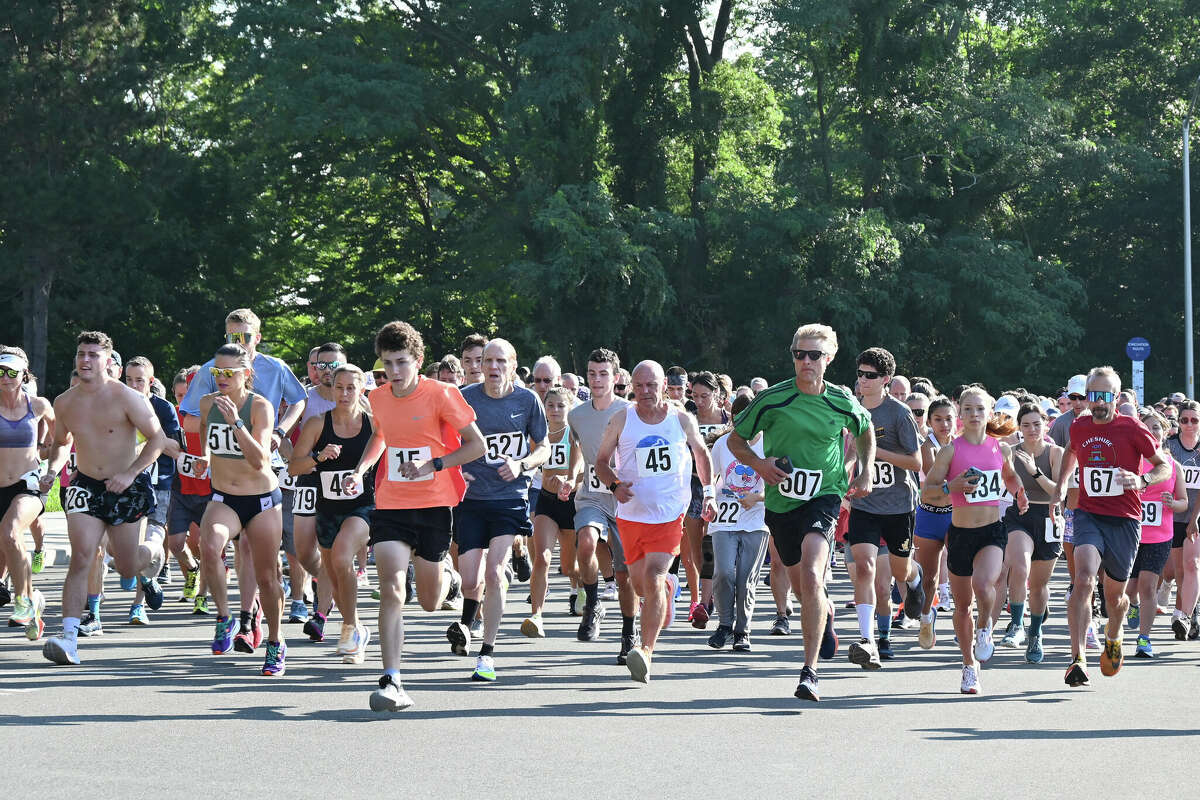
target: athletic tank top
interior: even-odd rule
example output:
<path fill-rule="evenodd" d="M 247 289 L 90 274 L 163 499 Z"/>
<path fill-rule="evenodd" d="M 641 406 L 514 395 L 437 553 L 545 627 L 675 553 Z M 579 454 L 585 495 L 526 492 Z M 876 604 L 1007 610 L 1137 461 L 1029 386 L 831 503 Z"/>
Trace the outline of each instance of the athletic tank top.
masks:
<path fill-rule="evenodd" d="M 15 422 L 0 415 L 0 448 L 11 449 L 27 449 L 35 446 L 37 441 L 37 421 L 33 413 L 30 398 L 26 396 L 27 409 L 25 415 Z"/>
<path fill-rule="evenodd" d="M 206 418 L 205 434 L 209 456 L 230 459 L 245 459 L 244 454 L 236 438 L 236 426 L 226 423 L 223 416 L 216 407 L 214 402 Z M 253 393 L 249 393 L 243 405 L 239 410 L 238 415 L 249 429 L 251 425 L 251 414 Z"/>
<path fill-rule="evenodd" d="M 312 452 L 318 453 L 330 444 L 341 445 L 342 449 L 338 457 L 317 464 L 314 474 L 318 490 L 317 511 L 333 514 L 344 514 L 356 508 L 374 503 L 375 476 L 370 472 L 362 479 L 359 494 L 350 495 L 344 488 L 344 480 L 357 466 L 365 449 L 373 434 L 371 419 L 367 414 L 360 414 L 361 426 L 358 434 L 350 438 L 339 437 L 334 431 L 332 414 L 328 412 L 323 415 L 323 427 Z"/>
<path fill-rule="evenodd" d="M 1050 503 L 1050 494 L 1042 488 L 1032 474 L 1027 472 L 1019 459 L 1013 458 L 1015 471 L 1025 489 L 1027 498 L 1030 503 Z M 1034 458 L 1036 468 L 1048 477 L 1052 478 L 1052 471 L 1049 447 L 1043 447 L 1042 453 Z"/>
<path fill-rule="evenodd" d="M 1166 480 L 1149 486 L 1139 494 L 1142 506 L 1141 525 L 1141 543 L 1152 544 L 1165 542 L 1173 539 L 1174 514 L 1170 504 L 1163 501 L 1162 496 L 1164 492 L 1173 494 L 1177 481 L 1182 478 L 1174 460 L 1171 460 L 1172 471 Z M 1153 470 L 1153 465 L 1142 459 L 1141 474 L 1145 474 Z"/>
<path fill-rule="evenodd" d="M 677 519 L 686 511 L 691 499 L 690 478 L 691 454 L 676 411 L 669 408 L 666 418 L 658 424 L 650 424 L 641 420 L 634 406 L 630 406 L 618 441 L 616 475 L 621 482 L 631 485 L 635 496 L 627 503 L 617 503 L 617 518 L 651 524 L 665 523 Z"/>
<path fill-rule="evenodd" d="M 569 467 L 570 459 L 570 426 L 565 424 L 558 441 L 548 441 L 549 451 L 549 456 L 534 477 L 533 488 L 542 489 L 542 470 L 548 469 L 553 470 L 565 470 Z"/>
<path fill-rule="evenodd" d="M 952 506 L 959 507 L 975 505 L 994 506 L 1001 506 L 1001 498 L 1005 491 L 1005 486 L 1001 474 L 1003 463 L 1003 456 L 999 441 L 987 435 L 981 444 L 975 445 L 960 436 L 953 441 L 954 453 L 948 474 L 949 479 L 955 478 L 971 466 L 984 473 L 984 478 L 978 483 L 976 491 L 969 496 L 958 492 L 951 493 Z"/>

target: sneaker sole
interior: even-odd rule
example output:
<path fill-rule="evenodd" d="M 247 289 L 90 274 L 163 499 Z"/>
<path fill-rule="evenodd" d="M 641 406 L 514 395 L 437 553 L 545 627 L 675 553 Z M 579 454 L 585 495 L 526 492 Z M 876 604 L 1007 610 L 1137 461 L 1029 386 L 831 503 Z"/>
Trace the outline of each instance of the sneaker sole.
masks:
<path fill-rule="evenodd" d="M 1076 687 L 1089 685 L 1089 680 L 1086 674 L 1079 676 L 1072 676 L 1069 672 L 1065 679 L 1065 684 L 1071 687 Z"/>
<path fill-rule="evenodd" d="M 253 654 L 255 650 L 253 644 L 242 638 L 235 638 L 233 641 L 232 649 L 237 652 L 248 654 Z"/>
<path fill-rule="evenodd" d="M 447 629 L 446 636 L 451 646 L 452 653 L 456 655 L 463 656 L 468 655 L 468 640 L 464 635 L 461 628 L 454 626 Z"/>
<path fill-rule="evenodd" d="M 523 621 L 520 629 L 522 634 L 529 638 L 545 638 L 544 629 L 540 629 L 532 620 L 528 619 Z"/>
<path fill-rule="evenodd" d="M 386 696 L 382 692 L 378 690 L 372 693 L 369 703 L 371 710 L 375 712 L 395 712 L 405 710 L 413 705 L 411 699 L 406 695 L 401 695 L 401 697 L 394 701 Z"/>
<path fill-rule="evenodd" d="M 629 670 L 631 678 L 637 682 L 648 683 L 649 679 L 649 665 L 646 660 L 644 654 L 639 650 L 635 649 L 629 653 L 626 664 Z"/>
<path fill-rule="evenodd" d="M 881 669 L 882 665 L 871 660 L 871 654 L 863 648 L 859 647 L 856 643 L 848 649 L 848 657 L 851 663 L 858 665 L 867 670 L 876 670 Z"/>
<path fill-rule="evenodd" d="M 1174 620 L 1171 625 L 1171 628 L 1177 641 L 1182 641 L 1186 640 L 1188 632 L 1187 624 L 1180 620 Z"/>
<path fill-rule="evenodd" d="M 753 648 L 749 645 L 734 645 L 731 649 L 735 652 L 751 652 Z"/>
<path fill-rule="evenodd" d="M 286 673 L 286 668 L 280 668 L 278 671 L 272 672 L 265 669 L 262 670 L 261 674 L 266 677 L 281 677 Z"/>
<path fill-rule="evenodd" d="M 488 677 L 476 672 L 472 673 L 472 680 L 478 682 L 486 682 L 488 683 L 497 681 L 495 676 Z"/>
<path fill-rule="evenodd" d="M 815 702 L 819 702 L 820 698 L 818 694 L 811 690 L 807 685 L 802 684 L 797 687 L 794 693 L 795 698 Z"/>
<path fill-rule="evenodd" d="M 80 662 L 77 656 L 73 660 L 61 645 L 54 641 L 47 641 L 43 647 L 43 656 L 55 664 L 64 666 L 69 665 L 78 665 Z"/>

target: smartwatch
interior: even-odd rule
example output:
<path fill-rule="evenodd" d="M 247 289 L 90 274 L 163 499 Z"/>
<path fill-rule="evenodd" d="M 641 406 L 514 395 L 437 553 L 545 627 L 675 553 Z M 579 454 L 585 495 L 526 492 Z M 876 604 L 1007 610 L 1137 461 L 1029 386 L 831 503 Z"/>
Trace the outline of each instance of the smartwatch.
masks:
<path fill-rule="evenodd" d="M 238 429 L 245 429 L 245 423 L 243 419 L 239 417 L 234 423 L 234 427 Z"/>
<path fill-rule="evenodd" d="M 444 467 L 442 458 L 436 457 L 431 460 L 435 472 L 441 471 Z"/>
<path fill-rule="evenodd" d="M 620 480 L 610 483 L 608 486 L 609 491 L 615 493 L 616 489 L 620 486 Z"/>

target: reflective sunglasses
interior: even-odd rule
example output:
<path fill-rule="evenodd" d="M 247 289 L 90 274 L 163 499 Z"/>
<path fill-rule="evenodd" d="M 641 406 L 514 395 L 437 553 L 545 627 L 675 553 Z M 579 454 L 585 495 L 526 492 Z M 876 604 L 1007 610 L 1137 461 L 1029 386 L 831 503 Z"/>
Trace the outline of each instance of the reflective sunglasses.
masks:
<path fill-rule="evenodd" d="M 881 377 L 881 373 L 873 371 L 864 370 L 856 370 L 856 375 L 860 378 L 871 380 Z"/>
<path fill-rule="evenodd" d="M 1103 402 L 1108 403 L 1114 401 L 1117 393 L 1110 391 L 1089 390 L 1087 393 L 1087 402 Z"/>
<path fill-rule="evenodd" d="M 234 368 L 222 368 L 210 367 L 210 373 L 214 378 L 223 377 L 228 379 L 233 377 L 240 372 L 244 372 L 246 368 L 242 367 Z"/>
<path fill-rule="evenodd" d="M 1200 424 L 1200 418 L 1180 417 L 1178 420 L 1179 424 L 1184 424 L 1193 425 Z"/>
<path fill-rule="evenodd" d="M 341 361 L 331 361 L 329 362 L 315 362 L 314 367 L 319 371 L 335 371 L 345 363 Z"/>
<path fill-rule="evenodd" d="M 823 359 L 826 354 L 823 350 L 814 350 L 792 349 L 791 353 L 794 360 L 801 361 L 806 358 L 811 361 L 817 362 Z"/>
<path fill-rule="evenodd" d="M 225 339 L 227 343 L 248 344 L 253 340 L 254 334 L 250 332 L 242 332 L 238 333 L 225 333 Z"/>
<path fill-rule="evenodd" d="M 17 378 L 21 376 L 22 372 L 21 370 L 17 370 L 5 368 L 0 368 L 0 376 L 1 376 L 13 379 Z"/>

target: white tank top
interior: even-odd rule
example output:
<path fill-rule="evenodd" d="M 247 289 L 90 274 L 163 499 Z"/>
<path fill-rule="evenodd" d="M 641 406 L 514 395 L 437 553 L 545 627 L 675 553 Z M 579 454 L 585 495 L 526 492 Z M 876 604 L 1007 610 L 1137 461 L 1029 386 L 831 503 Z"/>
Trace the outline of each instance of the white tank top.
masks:
<path fill-rule="evenodd" d="M 660 524 L 676 520 L 687 510 L 691 496 L 690 482 L 692 457 L 678 417 L 679 412 L 671 407 L 662 423 L 652 425 L 641 420 L 634 405 L 627 408 L 625 423 L 618 442 L 616 475 L 622 483 L 630 484 L 634 495 L 630 502 L 617 504 L 617 518 L 651 524 Z"/>

